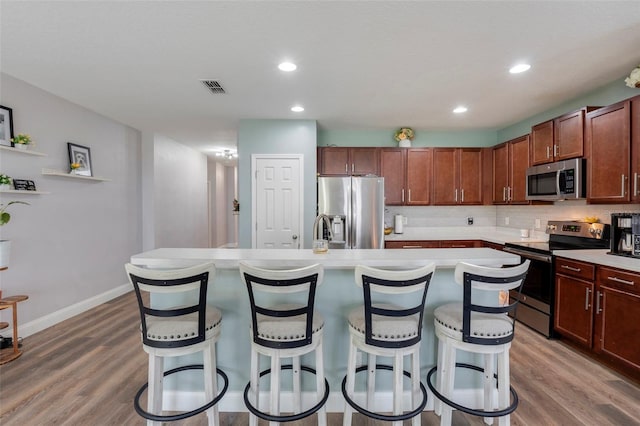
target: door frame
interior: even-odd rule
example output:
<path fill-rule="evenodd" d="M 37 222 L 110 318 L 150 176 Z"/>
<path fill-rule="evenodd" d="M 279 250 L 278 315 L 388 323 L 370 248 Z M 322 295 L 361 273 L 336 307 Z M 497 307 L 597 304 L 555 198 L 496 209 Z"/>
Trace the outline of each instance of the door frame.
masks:
<path fill-rule="evenodd" d="M 300 249 L 304 248 L 304 159 L 304 154 L 251 154 L 251 197 L 252 203 L 251 220 L 252 248 L 257 248 L 257 217 L 256 213 L 257 209 L 257 164 L 258 160 L 267 159 L 282 159 L 297 160 L 299 173 L 298 180 L 300 187 L 298 208 L 299 226 L 298 237 Z"/>

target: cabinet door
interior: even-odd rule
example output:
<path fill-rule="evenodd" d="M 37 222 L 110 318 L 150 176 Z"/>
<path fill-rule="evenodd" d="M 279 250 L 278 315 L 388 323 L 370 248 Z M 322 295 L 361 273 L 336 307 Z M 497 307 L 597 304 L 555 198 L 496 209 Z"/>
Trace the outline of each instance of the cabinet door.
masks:
<path fill-rule="evenodd" d="M 492 185 L 493 201 L 494 204 L 507 204 L 507 194 L 509 183 L 509 146 L 506 142 L 502 144 L 493 148 L 492 153 L 493 158 L 492 163 L 493 181 Z"/>
<path fill-rule="evenodd" d="M 554 157 L 556 161 L 566 159 L 580 157 L 584 156 L 584 111 L 583 109 L 566 114 L 554 120 L 554 134 L 555 138 L 554 153 Z"/>
<path fill-rule="evenodd" d="M 548 163 L 553 161 L 553 151 L 554 135 L 553 120 L 552 120 L 533 126 L 531 132 L 532 158 L 531 164 L 533 165 Z"/>
<path fill-rule="evenodd" d="M 434 148 L 433 153 L 433 204 L 438 205 L 452 205 L 458 203 L 456 166 L 457 164 L 456 158 L 457 150 L 453 148 Z"/>
<path fill-rule="evenodd" d="M 510 189 L 509 194 L 509 201 L 513 204 L 527 204 L 530 202 L 526 198 L 526 171 L 529 166 L 530 154 L 530 148 L 529 135 L 525 135 L 510 142 L 509 159 L 509 185 Z"/>
<path fill-rule="evenodd" d="M 589 203 L 621 203 L 630 201 L 629 186 L 630 162 L 630 101 L 625 101 L 588 113 L 586 133 L 589 150 L 589 160 L 587 164 L 587 195 Z"/>
<path fill-rule="evenodd" d="M 406 205 L 428 205 L 430 201 L 430 194 L 432 167 L 432 154 L 431 149 L 424 148 L 406 149 L 406 182 L 407 192 Z"/>
<path fill-rule="evenodd" d="M 554 329 L 564 336 L 581 344 L 588 348 L 592 347 L 593 323 L 593 296 L 594 284 L 591 282 L 580 280 L 559 274 L 556 274 L 556 293 L 555 320 Z"/>
<path fill-rule="evenodd" d="M 385 205 L 404 205 L 405 171 L 405 150 L 402 148 L 383 148 L 380 153 L 381 155 L 381 176 L 384 177 Z"/>
<path fill-rule="evenodd" d="M 459 148 L 459 160 L 457 166 L 459 176 L 458 180 L 459 184 L 458 188 L 459 192 L 458 197 L 458 202 L 462 204 L 482 204 L 482 154 L 482 150 L 478 148 Z"/>
<path fill-rule="evenodd" d="M 356 175 L 358 176 L 370 174 L 379 175 L 379 149 L 375 148 L 351 148 L 349 153 L 350 163 L 350 171 L 352 175 Z"/>
<path fill-rule="evenodd" d="M 631 173 L 632 171 L 631 181 L 632 201 L 636 203 L 640 203 L 640 95 L 631 99 L 631 148 L 632 156 Z"/>
<path fill-rule="evenodd" d="M 323 176 L 347 176 L 350 174 L 349 155 L 349 148 L 337 147 L 324 147 L 320 149 L 320 168 L 319 173 Z"/>
<path fill-rule="evenodd" d="M 598 293 L 599 300 L 595 303 L 599 310 L 596 314 L 596 323 L 597 331 L 594 346 L 595 352 L 605 355 L 623 363 L 628 367 L 640 372 L 640 321 L 640 296 L 638 295 L 605 286 L 600 286 Z"/>

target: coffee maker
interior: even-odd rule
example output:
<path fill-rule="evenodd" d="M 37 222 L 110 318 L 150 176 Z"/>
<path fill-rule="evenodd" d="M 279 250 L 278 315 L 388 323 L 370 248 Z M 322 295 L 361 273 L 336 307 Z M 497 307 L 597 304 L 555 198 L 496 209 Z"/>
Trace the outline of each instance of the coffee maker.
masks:
<path fill-rule="evenodd" d="M 636 257 L 640 258 L 640 213 L 613 213 L 611 216 L 611 228 L 612 232 L 611 245 L 611 254 L 630 257 Z"/>

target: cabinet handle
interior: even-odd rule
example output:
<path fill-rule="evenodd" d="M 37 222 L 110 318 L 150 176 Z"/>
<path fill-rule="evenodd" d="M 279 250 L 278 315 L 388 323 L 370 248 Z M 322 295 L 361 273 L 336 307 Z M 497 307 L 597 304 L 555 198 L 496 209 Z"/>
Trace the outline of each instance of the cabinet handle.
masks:
<path fill-rule="evenodd" d="M 408 245 L 401 247 L 404 249 L 411 249 L 422 248 L 422 246 L 418 245 Z"/>
<path fill-rule="evenodd" d="M 507 201 L 511 201 L 512 199 L 512 189 L 511 187 L 507 187 Z"/>
<path fill-rule="evenodd" d="M 624 174 L 621 177 L 621 196 L 624 197 L 625 195 L 625 182 L 627 178 Z"/>
<path fill-rule="evenodd" d="M 355 170 L 354 164 L 353 162 L 352 165 L 351 170 L 353 174 Z"/>
<path fill-rule="evenodd" d="M 506 190 L 508 188 L 504 187 L 503 188 L 503 201 L 507 201 Z"/>
<path fill-rule="evenodd" d="M 580 272 L 581 270 L 581 268 L 576 268 L 565 265 L 561 265 L 561 268 L 576 272 Z"/>
<path fill-rule="evenodd" d="M 457 204 L 458 198 L 458 191 L 457 187 L 454 191 L 454 200 Z"/>
<path fill-rule="evenodd" d="M 609 280 L 621 283 L 628 285 L 635 285 L 635 282 L 633 281 L 626 280 L 615 277 L 609 276 L 608 277 Z"/>
<path fill-rule="evenodd" d="M 464 189 L 461 189 L 461 202 L 464 203 Z"/>
<path fill-rule="evenodd" d="M 408 189 L 408 202 L 411 202 L 411 189 Z"/>
<path fill-rule="evenodd" d="M 553 156 L 556 157 L 559 155 L 559 147 L 558 145 L 554 145 L 553 148 Z"/>
<path fill-rule="evenodd" d="M 349 173 L 348 172 L 348 163 L 345 163 L 345 174 Z"/>
<path fill-rule="evenodd" d="M 405 200 L 405 191 L 403 187 L 402 192 L 402 201 L 404 204 Z"/>
<path fill-rule="evenodd" d="M 548 145 L 546 148 L 546 155 L 547 159 L 550 158 L 550 148 Z"/>
<path fill-rule="evenodd" d="M 589 307 L 589 298 L 591 290 L 588 288 L 586 288 L 585 297 L 585 311 L 588 311 Z"/>
<path fill-rule="evenodd" d="M 638 173 L 634 173 L 634 196 L 637 196 L 638 194 Z"/>
<path fill-rule="evenodd" d="M 597 291 L 596 294 L 596 314 L 598 314 L 603 311 L 601 309 L 600 299 L 603 295 L 603 293 L 599 291 Z"/>

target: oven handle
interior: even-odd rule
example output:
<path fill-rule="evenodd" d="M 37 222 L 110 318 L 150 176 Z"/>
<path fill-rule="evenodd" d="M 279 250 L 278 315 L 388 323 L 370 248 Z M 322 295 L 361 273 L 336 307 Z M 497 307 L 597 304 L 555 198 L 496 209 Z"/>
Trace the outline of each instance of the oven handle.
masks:
<path fill-rule="evenodd" d="M 529 252 L 530 251 L 521 250 L 509 247 L 505 247 L 502 251 L 519 255 L 524 258 L 529 259 L 540 261 L 546 263 L 552 263 L 550 255 L 545 255 Z"/>

